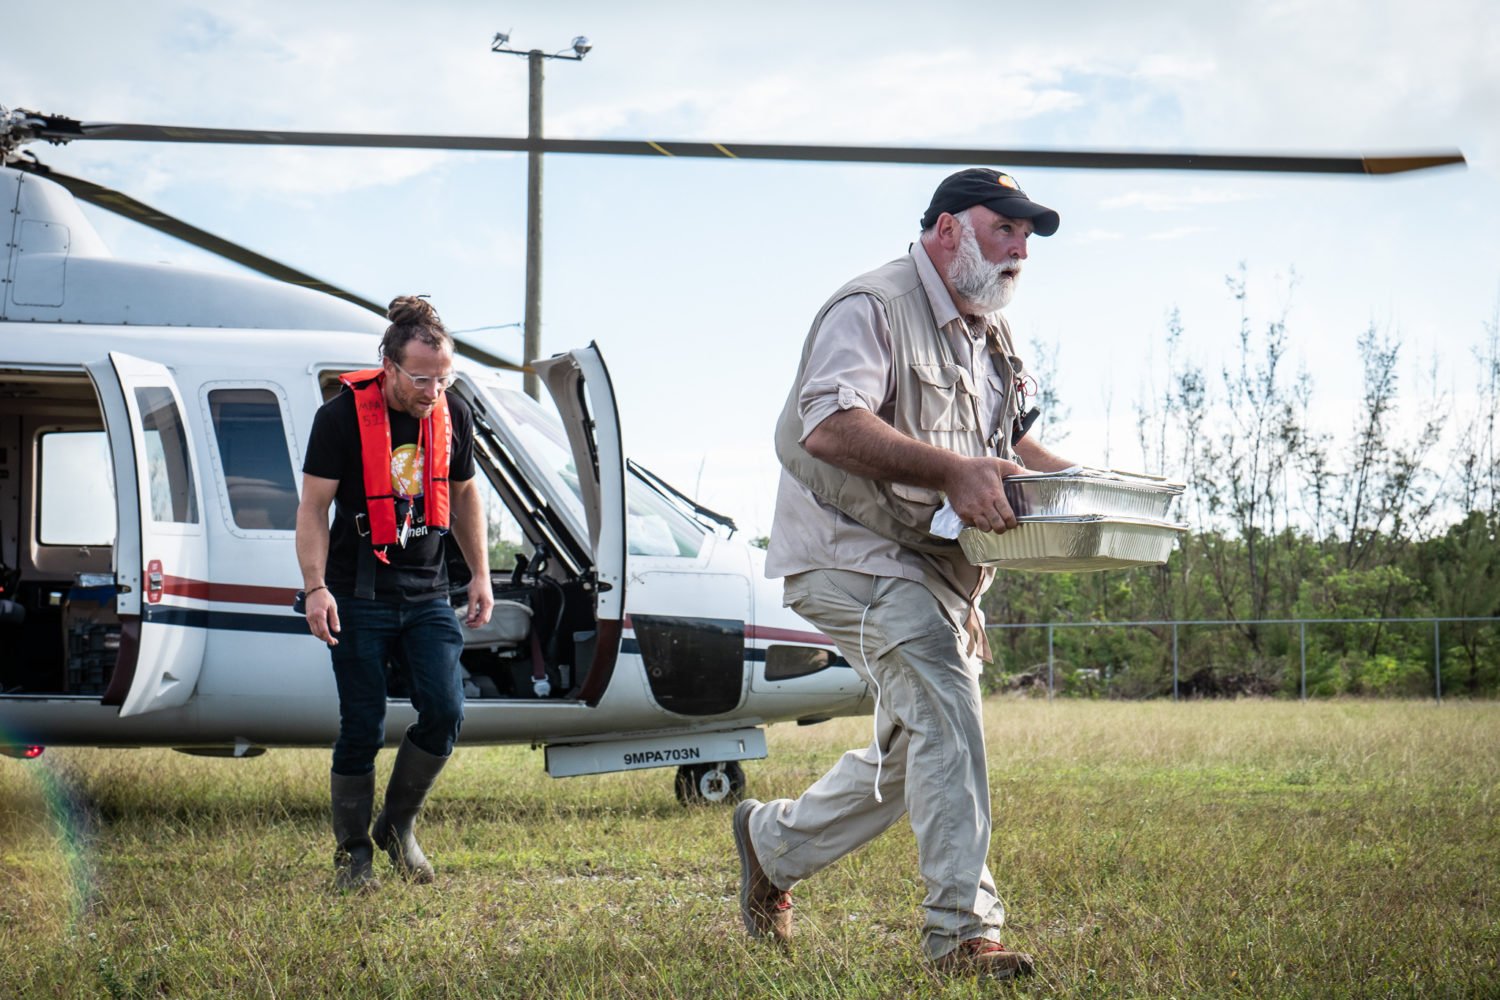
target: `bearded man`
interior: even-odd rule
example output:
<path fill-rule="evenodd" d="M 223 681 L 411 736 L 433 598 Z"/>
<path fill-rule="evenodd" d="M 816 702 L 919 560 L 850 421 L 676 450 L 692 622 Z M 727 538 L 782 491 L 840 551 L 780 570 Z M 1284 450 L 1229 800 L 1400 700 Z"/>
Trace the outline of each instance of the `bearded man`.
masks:
<path fill-rule="evenodd" d="M 929 534 L 931 519 L 945 497 L 964 524 L 999 533 L 1017 525 L 1002 485 L 1003 477 L 1029 470 L 1054 471 L 1071 465 L 1028 436 L 1022 416 L 1022 365 L 1001 310 L 1012 299 L 1032 235 L 1051 236 L 1059 226 L 1059 214 L 1030 200 L 1008 174 L 978 167 L 948 176 L 937 188 L 910 253 L 844 285 L 816 315 L 775 438 L 783 467 L 765 571 L 784 578 L 784 602 L 829 637 L 875 692 L 874 737 L 870 746 L 849 752 L 796 800 L 743 801 L 734 812 L 733 831 L 741 866 L 741 916 L 750 935 L 787 942 L 792 934 L 791 888 L 909 815 L 926 886 L 923 951 L 941 970 L 1008 978 L 1033 971 L 1031 956 L 1007 949 L 998 939 L 1005 912 L 987 864 L 991 819 L 978 675 L 988 654 L 979 602 L 994 573 L 968 564 L 955 543 Z"/>

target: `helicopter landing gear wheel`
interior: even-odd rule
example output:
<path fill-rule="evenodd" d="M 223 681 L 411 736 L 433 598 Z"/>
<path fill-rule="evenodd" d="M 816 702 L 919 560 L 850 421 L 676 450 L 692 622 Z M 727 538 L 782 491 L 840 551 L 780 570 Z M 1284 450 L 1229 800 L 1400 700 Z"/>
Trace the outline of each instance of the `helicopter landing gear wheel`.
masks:
<path fill-rule="evenodd" d="M 738 761 L 682 766 L 678 768 L 675 781 L 675 792 L 677 800 L 683 805 L 695 805 L 739 802 L 745 787 L 745 777 L 743 769 Z"/>

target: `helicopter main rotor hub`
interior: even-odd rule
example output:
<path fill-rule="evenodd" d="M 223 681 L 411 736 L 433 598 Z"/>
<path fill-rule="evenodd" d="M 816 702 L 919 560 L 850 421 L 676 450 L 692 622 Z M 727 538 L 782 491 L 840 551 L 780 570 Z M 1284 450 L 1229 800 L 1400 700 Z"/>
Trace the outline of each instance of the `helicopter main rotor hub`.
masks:
<path fill-rule="evenodd" d="M 45 115 L 25 109 L 10 109 L 0 104 L 0 163 L 8 164 L 18 160 L 20 147 L 41 138 L 55 145 L 65 144 L 82 134 L 79 121 L 59 116 Z"/>

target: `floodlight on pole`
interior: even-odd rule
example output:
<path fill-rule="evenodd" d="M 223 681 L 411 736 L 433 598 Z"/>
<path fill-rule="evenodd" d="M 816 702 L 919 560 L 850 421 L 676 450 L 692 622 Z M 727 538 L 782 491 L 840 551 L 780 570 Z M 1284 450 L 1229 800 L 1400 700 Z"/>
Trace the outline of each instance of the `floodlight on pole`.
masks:
<path fill-rule="evenodd" d="M 523 363 L 528 366 L 540 356 L 541 272 L 541 210 L 542 176 L 541 164 L 543 59 L 581 60 L 593 47 L 585 36 L 575 36 L 569 49 L 549 54 L 539 49 L 521 50 L 508 47 L 511 36 L 508 31 L 494 34 L 491 52 L 526 56 L 529 68 L 527 222 L 526 276 L 523 346 Z M 523 381 L 525 392 L 535 399 L 541 398 L 537 375 L 527 372 Z"/>

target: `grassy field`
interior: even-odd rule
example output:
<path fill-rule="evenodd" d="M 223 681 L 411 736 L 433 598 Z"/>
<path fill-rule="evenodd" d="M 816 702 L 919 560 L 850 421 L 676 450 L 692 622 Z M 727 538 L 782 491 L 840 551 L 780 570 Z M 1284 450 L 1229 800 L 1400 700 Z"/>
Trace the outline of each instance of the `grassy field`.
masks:
<path fill-rule="evenodd" d="M 921 890 L 911 832 L 902 825 L 797 890 L 798 946 L 787 956 L 743 938 L 736 910 L 737 871 L 725 808 L 677 806 L 668 770 L 554 781 L 543 774 L 539 753 L 513 748 L 461 749 L 430 804 L 421 839 L 440 870 L 437 886 L 410 886 L 386 876 L 377 895 L 347 898 L 331 892 L 325 751 L 279 751 L 245 761 L 195 759 L 165 751 L 51 750 L 38 762 L 0 760 L 0 997 L 874 997 L 1006 995 L 1072 997 L 1500 997 L 1500 705 L 1375 702 L 1051 703 L 997 699 L 986 705 L 996 825 L 990 861 L 1010 913 L 1007 941 L 1036 955 L 1040 976 L 1010 988 L 936 977 L 918 958 Z M 811 728 L 773 727 L 770 759 L 748 765 L 751 795 L 795 795 L 843 750 L 868 738 L 868 720 L 845 720 Z"/>

